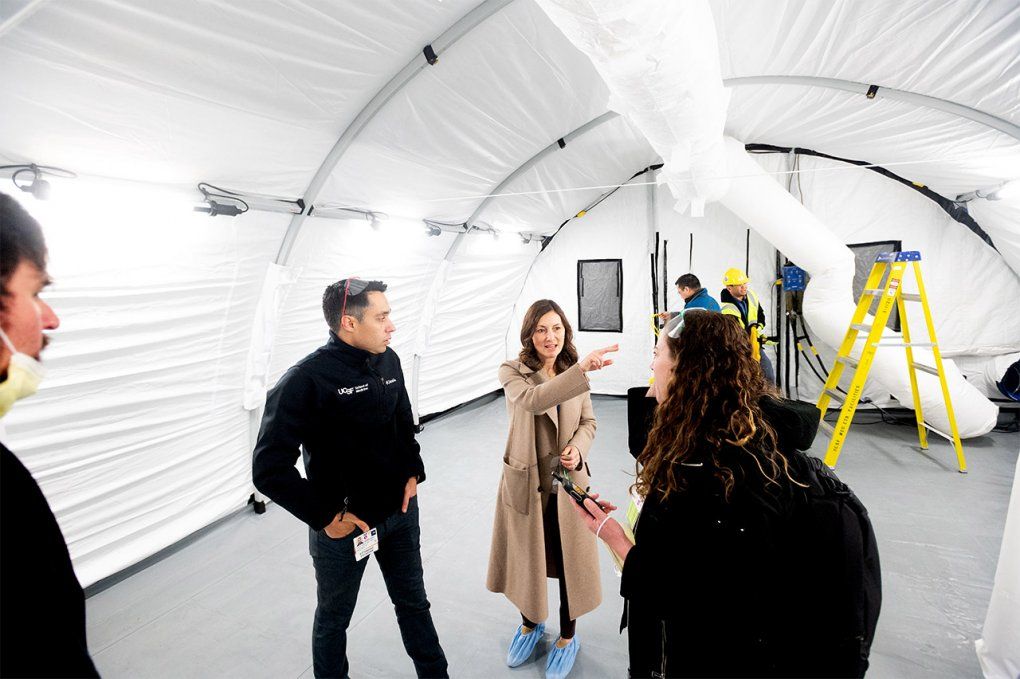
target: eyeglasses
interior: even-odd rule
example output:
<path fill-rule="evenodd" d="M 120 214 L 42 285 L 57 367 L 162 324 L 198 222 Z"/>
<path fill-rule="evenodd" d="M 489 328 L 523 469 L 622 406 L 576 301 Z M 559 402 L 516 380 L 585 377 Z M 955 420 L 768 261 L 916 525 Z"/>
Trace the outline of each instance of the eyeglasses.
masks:
<path fill-rule="evenodd" d="M 345 281 L 343 304 L 342 302 L 341 319 L 346 313 L 346 307 L 348 295 L 356 296 L 364 292 L 368 285 L 368 281 L 363 280 L 356 277 L 350 277 Z"/>
<path fill-rule="evenodd" d="M 673 339 L 677 339 L 684 327 L 684 320 L 685 310 L 681 310 L 679 314 L 675 320 L 677 320 L 676 325 L 668 331 L 667 336 Z"/>

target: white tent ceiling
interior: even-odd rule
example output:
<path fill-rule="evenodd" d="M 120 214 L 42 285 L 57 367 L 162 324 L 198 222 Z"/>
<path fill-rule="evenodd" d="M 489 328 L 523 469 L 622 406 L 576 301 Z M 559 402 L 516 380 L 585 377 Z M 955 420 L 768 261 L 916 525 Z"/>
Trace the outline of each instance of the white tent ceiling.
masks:
<path fill-rule="evenodd" d="M 594 69 L 530 0 L 471 2 L 420 0 L 389 4 L 310 2 L 48 0 L 5 3 L 0 51 L 5 108 L 0 130 L 0 160 L 59 165 L 86 175 L 121 177 L 186 186 L 202 180 L 234 189 L 300 198 L 336 141 L 370 101 L 406 64 L 418 62 L 421 67 L 354 136 L 315 198 L 315 203 L 364 207 L 395 215 L 463 222 L 500 182 L 542 148 L 607 111 L 608 93 Z M 766 75 L 824 77 L 897 88 L 974 108 L 1015 124 L 1020 117 L 1020 9 L 1012 2 L 772 2 L 713 2 L 724 79 Z M 744 141 L 800 147 L 881 164 L 946 196 L 995 185 L 1020 175 L 1020 141 L 981 124 L 918 105 L 816 87 L 772 84 L 733 86 L 727 132 Z M 617 183 L 655 159 L 640 136 L 623 120 L 591 130 L 573 143 L 590 147 L 566 161 L 551 155 L 505 192 L 557 190 Z M 479 219 L 503 229 L 548 232 L 599 193 L 591 190 L 493 200 Z M 428 67 L 421 49 L 467 16 L 469 29 Z"/>

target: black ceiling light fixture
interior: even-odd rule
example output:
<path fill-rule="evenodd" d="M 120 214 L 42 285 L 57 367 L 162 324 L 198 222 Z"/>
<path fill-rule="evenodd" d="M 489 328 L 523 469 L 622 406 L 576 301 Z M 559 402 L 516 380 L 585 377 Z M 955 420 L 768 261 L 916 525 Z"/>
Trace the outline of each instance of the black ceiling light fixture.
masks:
<path fill-rule="evenodd" d="M 42 166 L 32 163 L 28 164 L 8 165 L 0 166 L 0 170 L 7 171 L 12 171 L 11 179 L 15 186 L 21 190 L 31 194 L 38 200 L 47 200 L 50 196 L 52 187 L 49 181 L 43 179 L 43 175 L 48 175 L 66 178 L 77 178 L 76 173 L 53 166 Z"/>
<path fill-rule="evenodd" d="M 198 205 L 193 208 L 195 212 L 205 213 L 212 217 L 219 216 L 237 216 L 246 212 L 250 209 L 249 204 L 236 193 L 212 185 L 205 182 L 201 182 L 196 186 L 202 194 L 205 205 Z"/>

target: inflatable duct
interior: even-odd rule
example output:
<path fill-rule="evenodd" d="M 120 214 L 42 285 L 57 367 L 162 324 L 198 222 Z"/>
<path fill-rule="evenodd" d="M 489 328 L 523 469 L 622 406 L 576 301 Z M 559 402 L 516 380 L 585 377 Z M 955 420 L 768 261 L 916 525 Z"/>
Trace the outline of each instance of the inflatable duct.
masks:
<path fill-rule="evenodd" d="M 727 100 L 719 65 L 714 22 L 707 0 L 676 2 L 671 0 L 619 3 L 614 0 L 538 0 L 539 5 L 571 42 L 589 57 L 612 92 L 610 107 L 626 115 L 664 161 L 663 176 L 682 211 L 689 205 L 694 216 L 706 200 L 718 200 L 812 277 L 804 297 L 804 313 L 818 339 L 833 348 L 841 344 L 856 305 L 851 294 L 855 259 L 845 244 L 756 164 L 745 151 L 742 142 L 722 136 Z M 985 435 L 995 426 L 998 408 L 966 380 L 950 359 L 942 360 L 961 438 Z M 903 348 L 887 348 L 878 350 L 869 377 L 908 407 L 913 401 Z M 950 429 L 937 376 L 918 373 L 918 387 L 926 421 L 944 433 Z M 916 361 L 934 365 L 930 349 L 915 349 Z M 882 341 L 902 341 L 899 334 L 886 330 Z M 913 284 L 912 275 L 905 278 L 906 290 Z"/>

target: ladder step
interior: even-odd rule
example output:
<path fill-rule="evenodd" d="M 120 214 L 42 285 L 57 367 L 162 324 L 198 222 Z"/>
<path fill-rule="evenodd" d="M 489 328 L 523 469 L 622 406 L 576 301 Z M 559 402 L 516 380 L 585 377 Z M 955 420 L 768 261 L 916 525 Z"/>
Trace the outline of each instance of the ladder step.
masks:
<path fill-rule="evenodd" d="M 912 342 L 908 343 L 904 342 L 893 342 L 882 341 L 875 343 L 871 346 L 884 346 L 901 347 L 918 347 L 933 348 L 937 346 L 937 344 L 930 342 Z"/>
<path fill-rule="evenodd" d="M 920 302 L 921 300 L 920 294 L 910 293 L 901 293 L 901 299 L 907 301 Z"/>
<path fill-rule="evenodd" d="M 850 327 L 851 329 L 861 331 L 868 332 L 872 329 L 872 325 L 868 324 L 851 324 Z"/>
<path fill-rule="evenodd" d="M 923 372 L 937 376 L 940 374 L 937 369 L 928 365 L 915 362 L 913 364 L 914 369 Z"/>
<path fill-rule="evenodd" d="M 841 403 L 845 402 L 845 395 L 839 392 L 834 389 L 825 389 L 824 393 L 835 399 Z"/>
<path fill-rule="evenodd" d="M 843 363 L 848 366 L 852 368 L 856 368 L 859 364 L 859 359 L 849 356 L 844 356 L 840 357 L 837 357 L 837 361 Z"/>
<path fill-rule="evenodd" d="M 834 432 L 834 427 L 826 421 L 821 420 L 819 424 L 819 430 L 824 432 L 831 437 Z"/>
<path fill-rule="evenodd" d="M 883 289 L 864 289 L 862 294 L 866 295 L 879 296 L 883 294 Z"/>
<path fill-rule="evenodd" d="M 951 442 L 955 442 L 954 441 L 953 437 L 933 427 L 926 422 L 924 422 L 923 425 L 926 429 Z"/>

